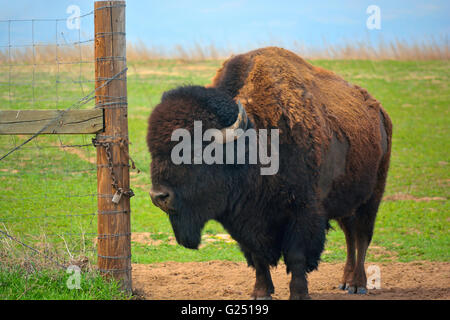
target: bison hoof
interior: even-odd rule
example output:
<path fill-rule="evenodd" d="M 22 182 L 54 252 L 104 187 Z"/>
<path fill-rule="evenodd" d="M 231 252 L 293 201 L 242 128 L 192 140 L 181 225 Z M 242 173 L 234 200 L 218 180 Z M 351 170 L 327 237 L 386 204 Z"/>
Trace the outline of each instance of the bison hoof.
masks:
<path fill-rule="evenodd" d="M 348 285 L 344 283 L 345 284 L 339 284 L 338 289 L 341 290 L 347 290 L 348 289 Z"/>
<path fill-rule="evenodd" d="M 292 300 L 311 300 L 311 298 L 309 294 L 291 294 L 289 299 Z"/>
<path fill-rule="evenodd" d="M 253 297 L 253 300 L 272 300 L 272 298 L 269 294 L 269 296 L 259 297 Z"/>
<path fill-rule="evenodd" d="M 355 293 L 360 294 L 367 294 L 367 289 L 364 287 L 358 287 L 357 290 L 357 292 Z"/>
<path fill-rule="evenodd" d="M 355 294 L 356 292 L 356 287 L 354 286 L 348 286 L 347 289 L 348 294 Z"/>
<path fill-rule="evenodd" d="M 361 287 L 349 286 L 347 289 L 348 294 L 367 294 L 367 289 L 365 287 Z"/>

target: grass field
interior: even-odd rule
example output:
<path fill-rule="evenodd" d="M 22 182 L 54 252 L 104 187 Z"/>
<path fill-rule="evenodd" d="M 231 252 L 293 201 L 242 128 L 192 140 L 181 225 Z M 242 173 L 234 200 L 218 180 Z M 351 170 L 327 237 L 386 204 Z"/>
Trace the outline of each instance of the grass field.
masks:
<path fill-rule="evenodd" d="M 447 199 L 449 195 L 449 112 L 450 92 L 448 87 L 450 66 L 449 62 L 351 61 L 327 61 L 313 61 L 313 63 L 336 72 L 349 81 L 365 87 L 380 100 L 389 113 L 394 123 L 394 131 L 392 160 L 386 192 L 387 201 L 382 204 L 378 216 L 375 234 L 368 257 L 369 261 L 395 260 L 399 261 L 428 260 L 449 261 L 450 238 L 448 233 L 450 222 L 450 209 Z M 170 260 L 179 261 L 201 261 L 215 259 L 244 260 L 235 244 L 223 241 L 205 242 L 200 251 L 192 251 L 173 244 L 172 232 L 166 216 L 151 204 L 147 195 L 150 185 L 148 171 L 150 160 L 145 143 L 146 121 L 152 106 L 158 103 L 162 92 L 177 85 L 190 83 L 207 84 L 221 63 L 216 62 L 180 63 L 173 61 L 153 61 L 149 63 L 132 64 L 129 81 L 130 121 L 130 133 L 133 144 L 131 151 L 138 165 L 144 172 L 132 178 L 139 195 L 133 202 L 133 232 L 150 232 L 149 236 L 160 245 L 153 246 L 137 243 L 133 244 L 134 262 L 145 263 Z M 342 232 L 337 228 L 328 234 L 327 246 L 323 256 L 323 261 L 342 261 L 345 256 L 345 240 Z M 213 235 L 226 233 L 217 223 L 211 222 L 205 228 L 206 241 Z"/>
<path fill-rule="evenodd" d="M 368 262 L 394 261 L 403 262 L 421 260 L 450 262 L 450 207 L 448 202 L 450 181 L 449 158 L 450 143 L 449 136 L 450 119 L 449 115 L 450 95 L 449 87 L 450 63 L 446 61 L 408 61 L 314 60 L 313 64 L 332 70 L 350 82 L 364 87 L 381 102 L 390 115 L 394 125 L 393 148 L 385 199 L 379 210 L 374 237 L 368 253 Z M 54 136 L 39 138 L 0 162 L 0 230 L 5 231 L 47 253 L 62 256 L 68 261 L 87 255 L 95 265 L 96 199 L 95 152 L 94 147 L 64 148 L 60 145 L 76 144 L 88 145 L 91 137 Z M 149 263 L 165 261 L 196 261 L 219 260 L 245 261 L 236 244 L 229 239 L 221 226 L 213 221 L 206 225 L 200 250 L 196 251 L 185 249 L 175 243 L 167 215 L 151 204 L 148 194 L 150 183 L 149 165 L 150 159 L 145 140 L 148 116 L 164 91 L 183 84 L 208 84 L 222 62 L 212 61 L 185 62 L 174 60 L 152 60 L 143 62 L 129 62 L 128 83 L 130 153 L 141 173 L 133 171 L 131 175 L 132 187 L 136 194 L 132 201 L 132 263 Z M 89 91 L 89 83 L 82 85 L 59 84 L 55 92 L 53 75 L 42 70 L 13 70 L 14 78 L 8 68 L 0 68 L 0 82 L 23 82 L 34 78 L 35 89 L 31 84 L 14 86 L 0 85 L 0 101 L 2 108 L 21 109 L 67 107 Z M 326 249 L 322 257 L 323 261 L 332 262 L 345 261 L 345 240 L 341 230 L 334 224 L 335 230 L 329 231 Z M 10 260 L 20 264 L 36 256 L 9 239 L 0 237 L 0 264 Z M 26 137 L 0 136 L 0 157 L 15 145 L 24 141 Z M 60 70 L 59 79 L 93 79 L 92 73 L 78 70 Z M 11 277 L 0 272 L 0 283 L 7 283 Z M 60 100 L 48 103 L 38 101 L 54 99 L 56 91 Z M 0 298 L 9 294 L 0 284 Z"/>

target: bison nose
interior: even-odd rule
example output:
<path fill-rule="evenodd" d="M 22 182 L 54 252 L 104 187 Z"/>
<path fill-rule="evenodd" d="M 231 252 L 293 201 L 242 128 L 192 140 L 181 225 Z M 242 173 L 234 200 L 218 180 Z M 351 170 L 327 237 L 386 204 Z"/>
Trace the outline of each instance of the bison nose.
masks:
<path fill-rule="evenodd" d="M 173 193 L 169 190 L 165 188 L 161 188 L 155 189 L 152 187 L 150 191 L 150 196 L 154 204 L 164 210 L 166 209 L 170 209 L 171 207 L 172 202 L 173 198 Z"/>

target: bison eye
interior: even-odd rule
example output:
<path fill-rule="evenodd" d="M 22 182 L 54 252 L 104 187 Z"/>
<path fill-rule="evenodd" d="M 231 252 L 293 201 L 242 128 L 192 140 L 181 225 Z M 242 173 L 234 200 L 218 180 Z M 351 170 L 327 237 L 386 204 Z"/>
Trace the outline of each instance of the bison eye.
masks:
<path fill-rule="evenodd" d="M 159 207 L 163 210 L 167 212 L 169 210 L 173 209 L 174 194 L 173 192 L 170 188 L 163 186 L 158 186 L 156 187 L 152 187 L 152 188 L 149 193 L 153 203 L 157 206 Z"/>

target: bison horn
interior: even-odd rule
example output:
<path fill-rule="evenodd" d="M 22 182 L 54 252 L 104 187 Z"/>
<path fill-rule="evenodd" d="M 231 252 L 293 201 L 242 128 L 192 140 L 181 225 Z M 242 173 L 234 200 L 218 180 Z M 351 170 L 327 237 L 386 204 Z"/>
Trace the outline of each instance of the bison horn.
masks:
<path fill-rule="evenodd" d="M 239 110 L 238 114 L 237 119 L 234 124 L 221 130 L 222 136 L 224 137 L 222 143 L 224 144 L 238 139 L 244 132 L 247 128 L 248 122 L 248 118 L 245 110 L 240 101 L 238 100 L 237 105 L 238 103 L 238 110 Z M 237 130 L 237 129 L 242 129 L 238 131 Z"/>

